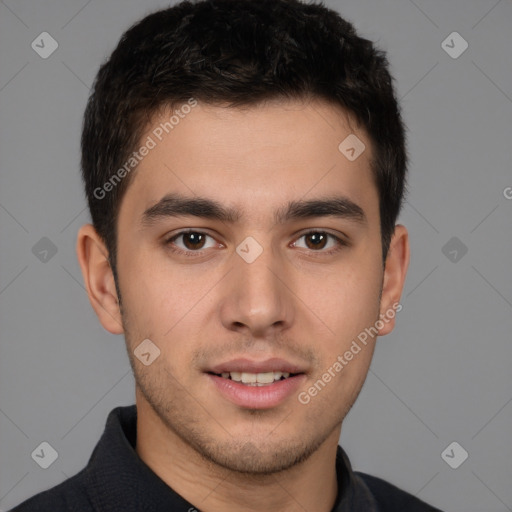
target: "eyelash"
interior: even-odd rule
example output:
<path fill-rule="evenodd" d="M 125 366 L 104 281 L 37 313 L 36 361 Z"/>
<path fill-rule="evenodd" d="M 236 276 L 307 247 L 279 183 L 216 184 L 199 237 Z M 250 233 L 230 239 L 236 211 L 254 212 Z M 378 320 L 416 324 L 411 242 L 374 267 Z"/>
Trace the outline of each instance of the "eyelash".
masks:
<path fill-rule="evenodd" d="M 190 250 L 185 251 L 174 246 L 173 247 L 173 242 L 181 236 L 191 233 L 194 233 L 204 235 L 213 238 L 212 236 L 204 232 L 192 229 L 180 231 L 164 241 L 164 245 L 173 253 L 186 256 L 187 257 L 200 257 L 205 249 L 200 249 L 196 251 Z M 300 235 L 296 240 L 298 240 L 309 235 L 318 234 L 324 234 L 334 239 L 337 245 L 335 247 L 325 251 L 321 250 L 316 251 L 314 250 L 310 250 L 312 254 L 317 253 L 321 255 L 331 255 L 340 251 L 349 244 L 339 237 L 331 233 L 320 230 L 311 230 Z"/>

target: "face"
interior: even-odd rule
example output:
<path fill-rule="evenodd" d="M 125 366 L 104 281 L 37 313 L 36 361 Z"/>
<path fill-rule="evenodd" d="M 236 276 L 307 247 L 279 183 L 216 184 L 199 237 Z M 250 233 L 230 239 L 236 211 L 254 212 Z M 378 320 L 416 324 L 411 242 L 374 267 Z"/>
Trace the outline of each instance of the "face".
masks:
<path fill-rule="evenodd" d="M 122 304 L 122 325 L 137 384 L 138 400 L 145 401 L 170 432 L 209 460 L 235 471 L 265 473 L 283 470 L 308 457 L 330 437 L 338 438 L 342 422 L 361 389 L 373 354 L 375 338 L 367 335 L 365 343 L 358 341 L 398 300 L 402 281 L 393 278 L 394 287 L 387 286 L 382 261 L 378 195 L 370 169 L 371 144 L 366 134 L 338 108 L 319 101 L 308 103 L 270 103 L 241 110 L 198 104 L 167 133 L 157 129 L 171 114 L 156 117 L 141 141 L 153 140 L 154 146 L 140 162 L 122 201 L 119 214 L 117 267 Z M 364 151 L 353 161 L 337 147 L 352 133 L 366 145 Z M 378 331 L 385 335 L 393 326 L 392 318 Z M 144 352 L 145 365 L 135 354 Z"/>

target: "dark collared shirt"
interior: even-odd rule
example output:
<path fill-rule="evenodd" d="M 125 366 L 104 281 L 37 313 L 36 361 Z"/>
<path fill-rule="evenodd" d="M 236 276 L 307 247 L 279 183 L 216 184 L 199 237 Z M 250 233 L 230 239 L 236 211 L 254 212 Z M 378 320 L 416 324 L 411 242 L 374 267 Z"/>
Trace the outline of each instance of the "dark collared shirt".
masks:
<path fill-rule="evenodd" d="M 198 508 L 186 501 L 156 475 L 140 458 L 134 449 L 136 440 L 136 406 L 114 408 L 109 415 L 103 435 L 96 446 L 87 465 L 81 472 L 49 490 L 36 495 L 15 508 L 10 512 L 130 512 L 134 511 L 169 512 L 193 512 Z M 441 512 L 411 495 L 380 479 L 362 473 L 354 472 L 347 456 L 341 447 L 338 447 L 336 462 L 338 481 L 338 495 L 332 512 Z M 196 503 L 200 507 L 201 497 Z"/>

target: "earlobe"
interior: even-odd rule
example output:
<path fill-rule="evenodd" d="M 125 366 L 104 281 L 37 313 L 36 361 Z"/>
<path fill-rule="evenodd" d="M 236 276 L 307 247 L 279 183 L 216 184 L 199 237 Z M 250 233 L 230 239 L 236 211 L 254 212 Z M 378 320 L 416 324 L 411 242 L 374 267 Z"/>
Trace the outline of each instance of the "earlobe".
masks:
<path fill-rule="evenodd" d="M 76 250 L 89 300 L 103 327 L 112 334 L 120 334 L 124 332 L 113 273 L 108 260 L 108 252 L 102 239 L 91 224 L 86 224 L 79 229 L 77 240 Z"/>
<path fill-rule="evenodd" d="M 402 308 L 400 301 L 409 263 L 410 255 L 409 239 L 407 229 L 402 225 L 396 225 L 394 233 L 391 240 L 384 271 L 383 286 L 380 307 L 380 320 L 379 337 L 388 334 L 393 330 L 395 324 L 395 316 Z"/>

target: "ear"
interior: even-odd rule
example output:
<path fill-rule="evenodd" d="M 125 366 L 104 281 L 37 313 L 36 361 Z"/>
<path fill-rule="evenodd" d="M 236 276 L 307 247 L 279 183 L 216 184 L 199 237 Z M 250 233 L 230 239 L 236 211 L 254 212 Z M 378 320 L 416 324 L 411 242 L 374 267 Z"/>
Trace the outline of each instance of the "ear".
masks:
<path fill-rule="evenodd" d="M 395 314 L 403 308 L 399 303 L 403 288 L 409 263 L 410 256 L 409 239 L 407 229 L 402 225 L 396 225 L 391 241 L 385 264 L 382 293 L 380 305 L 380 318 L 384 324 L 377 335 L 382 336 L 388 334 L 394 329 L 395 323 Z"/>
<path fill-rule="evenodd" d="M 80 228 L 78 233 L 76 249 L 87 293 L 91 304 L 104 328 L 112 334 L 122 334 L 124 331 L 122 323 L 121 314 L 113 273 L 108 260 L 108 252 L 102 239 L 91 224 L 86 224 Z"/>

